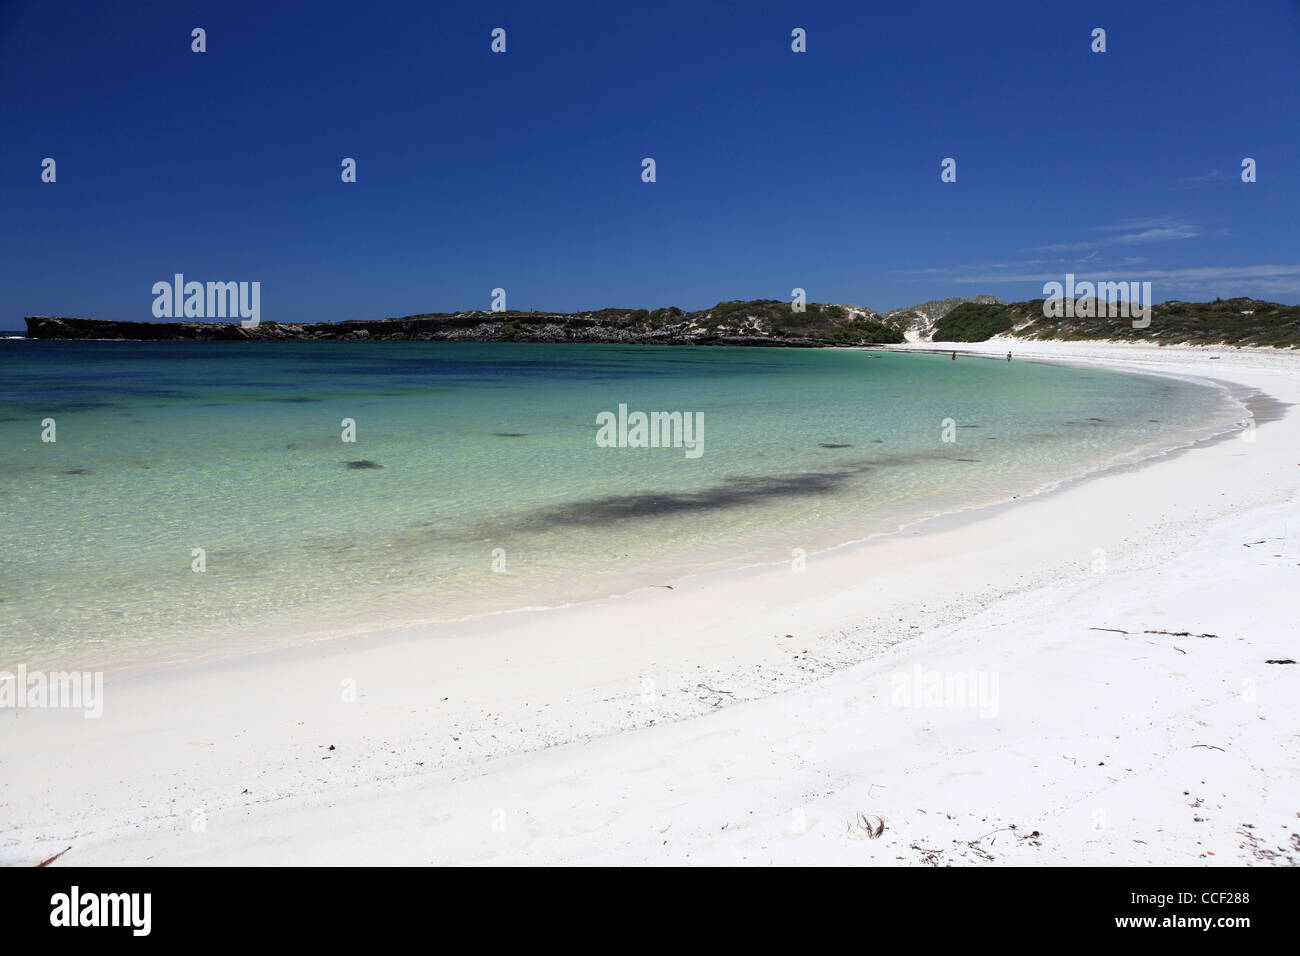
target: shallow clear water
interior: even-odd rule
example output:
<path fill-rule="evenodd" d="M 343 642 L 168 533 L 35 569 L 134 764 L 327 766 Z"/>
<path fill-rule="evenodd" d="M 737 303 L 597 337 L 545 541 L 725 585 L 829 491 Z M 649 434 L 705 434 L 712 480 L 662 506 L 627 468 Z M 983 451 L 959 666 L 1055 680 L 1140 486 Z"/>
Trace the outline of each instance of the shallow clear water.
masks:
<path fill-rule="evenodd" d="M 1000 500 L 1088 470 L 1175 446 L 1239 416 L 1219 390 L 1177 380 L 1033 363 L 863 351 L 433 343 L 151 343 L 3 341 L 0 358 L 0 662 L 107 661 L 200 648 L 215 640 L 259 643 L 595 597 L 708 566 L 791 555 L 880 532 L 938 512 Z M 684 448 L 609 448 L 597 446 L 597 415 L 623 404 L 631 410 L 703 413 L 703 454 L 691 459 Z M 356 443 L 342 441 L 344 418 L 356 421 Z M 55 419 L 56 442 L 40 441 L 46 418 Z M 205 551 L 206 571 L 191 569 L 197 548 Z M 381 468 L 348 467 L 363 459 Z"/>

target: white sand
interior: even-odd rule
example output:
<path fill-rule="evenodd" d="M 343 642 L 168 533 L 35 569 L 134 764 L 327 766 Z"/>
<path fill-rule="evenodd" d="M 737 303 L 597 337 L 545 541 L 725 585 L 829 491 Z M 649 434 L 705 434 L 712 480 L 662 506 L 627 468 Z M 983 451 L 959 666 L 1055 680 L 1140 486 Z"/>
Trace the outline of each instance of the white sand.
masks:
<path fill-rule="evenodd" d="M 59 710 L 0 710 L 0 862 L 29 864 L 71 846 L 65 864 L 525 863 L 1226 864 L 1300 861 L 1300 665 L 1265 665 L 1267 658 L 1300 658 L 1295 602 L 1300 571 L 1300 411 L 1257 426 L 1254 441 L 1223 440 L 1013 503 L 929 522 L 900 534 L 810 557 L 804 574 L 783 566 L 706 575 L 591 605 L 355 639 L 236 659 L 107 674 L 102 719 Z M 1300 403 L 1300 353 L 1073 343 L 1008 346 L 1016 354 L 1209 376 Z M 982 706 L 900 698 L 900 684 L 922 689 L 934 678 L 970 676 L 987 694 Z M 868 839 L 859 814 L 883 817 L 883 835 Z M 1007 344 L 954 347 L 1005 355 Z"/>

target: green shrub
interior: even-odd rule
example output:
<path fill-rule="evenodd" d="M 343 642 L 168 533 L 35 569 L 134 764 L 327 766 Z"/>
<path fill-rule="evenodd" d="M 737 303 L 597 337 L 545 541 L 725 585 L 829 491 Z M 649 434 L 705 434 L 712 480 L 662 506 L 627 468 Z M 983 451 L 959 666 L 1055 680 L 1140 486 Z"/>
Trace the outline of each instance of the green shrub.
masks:
<path fill-rule="evenodd" d="M 981 342 L 999 334 L 1010 331 L 1014 324 L 1014 318 L 1010 309 L 1003 305 L 966 302 L 952 309 L 935 324 L 932 340 L 942 342 Z"/>

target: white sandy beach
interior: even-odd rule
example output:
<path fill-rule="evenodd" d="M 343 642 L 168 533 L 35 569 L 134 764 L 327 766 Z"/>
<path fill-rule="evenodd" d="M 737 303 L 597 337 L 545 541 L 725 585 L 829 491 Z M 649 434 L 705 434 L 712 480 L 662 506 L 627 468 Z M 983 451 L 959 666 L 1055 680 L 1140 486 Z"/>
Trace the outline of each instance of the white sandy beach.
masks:
<path fill-rule="evenodd" d="M 592 604 L 356 638 L 232 659 L 107 673 L 101 719 L 70 710 L 0 709 L 0 862 L 27 866 L 72 847 L 56 864 L 872 864 L 1294 865 L 1300 858 L 1300 666 L 1264 662 L 1300 657 L 1294 600 L 1300 575 L 1300 412 L 1263 399 L 1252 441 L 1233 436 L 991 508 L 933 520 L 865 543 L 809 556 L 802 574 L 787 565 L 705 574 Z M 1300 404 L 1300 351 L 1000 341 L 933 348 L 1204 376 Z M 926 688 L 969 678 L 983 699 L 929 699 Z M 872 839 L 861 822 L 885 823 Z"/>

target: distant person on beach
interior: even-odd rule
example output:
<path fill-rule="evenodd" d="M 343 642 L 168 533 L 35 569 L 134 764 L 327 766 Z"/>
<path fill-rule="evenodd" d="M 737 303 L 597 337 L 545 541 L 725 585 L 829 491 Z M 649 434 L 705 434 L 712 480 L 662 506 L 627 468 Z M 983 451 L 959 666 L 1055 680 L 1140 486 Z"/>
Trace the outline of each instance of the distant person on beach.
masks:
<path fill-rule="evenodd" d="M 1012 356 L 1010 350 L 1007 354 L 1007 358 L 1006 356 L 1008 362 L 1011 362 L 1012 358 Z"/>
<path fill-rule="evenodd" d="M 953 351 L 952 356 L 951 355 L 952 360 L 956 360 L 957 355 L 956 351 Z"/>

